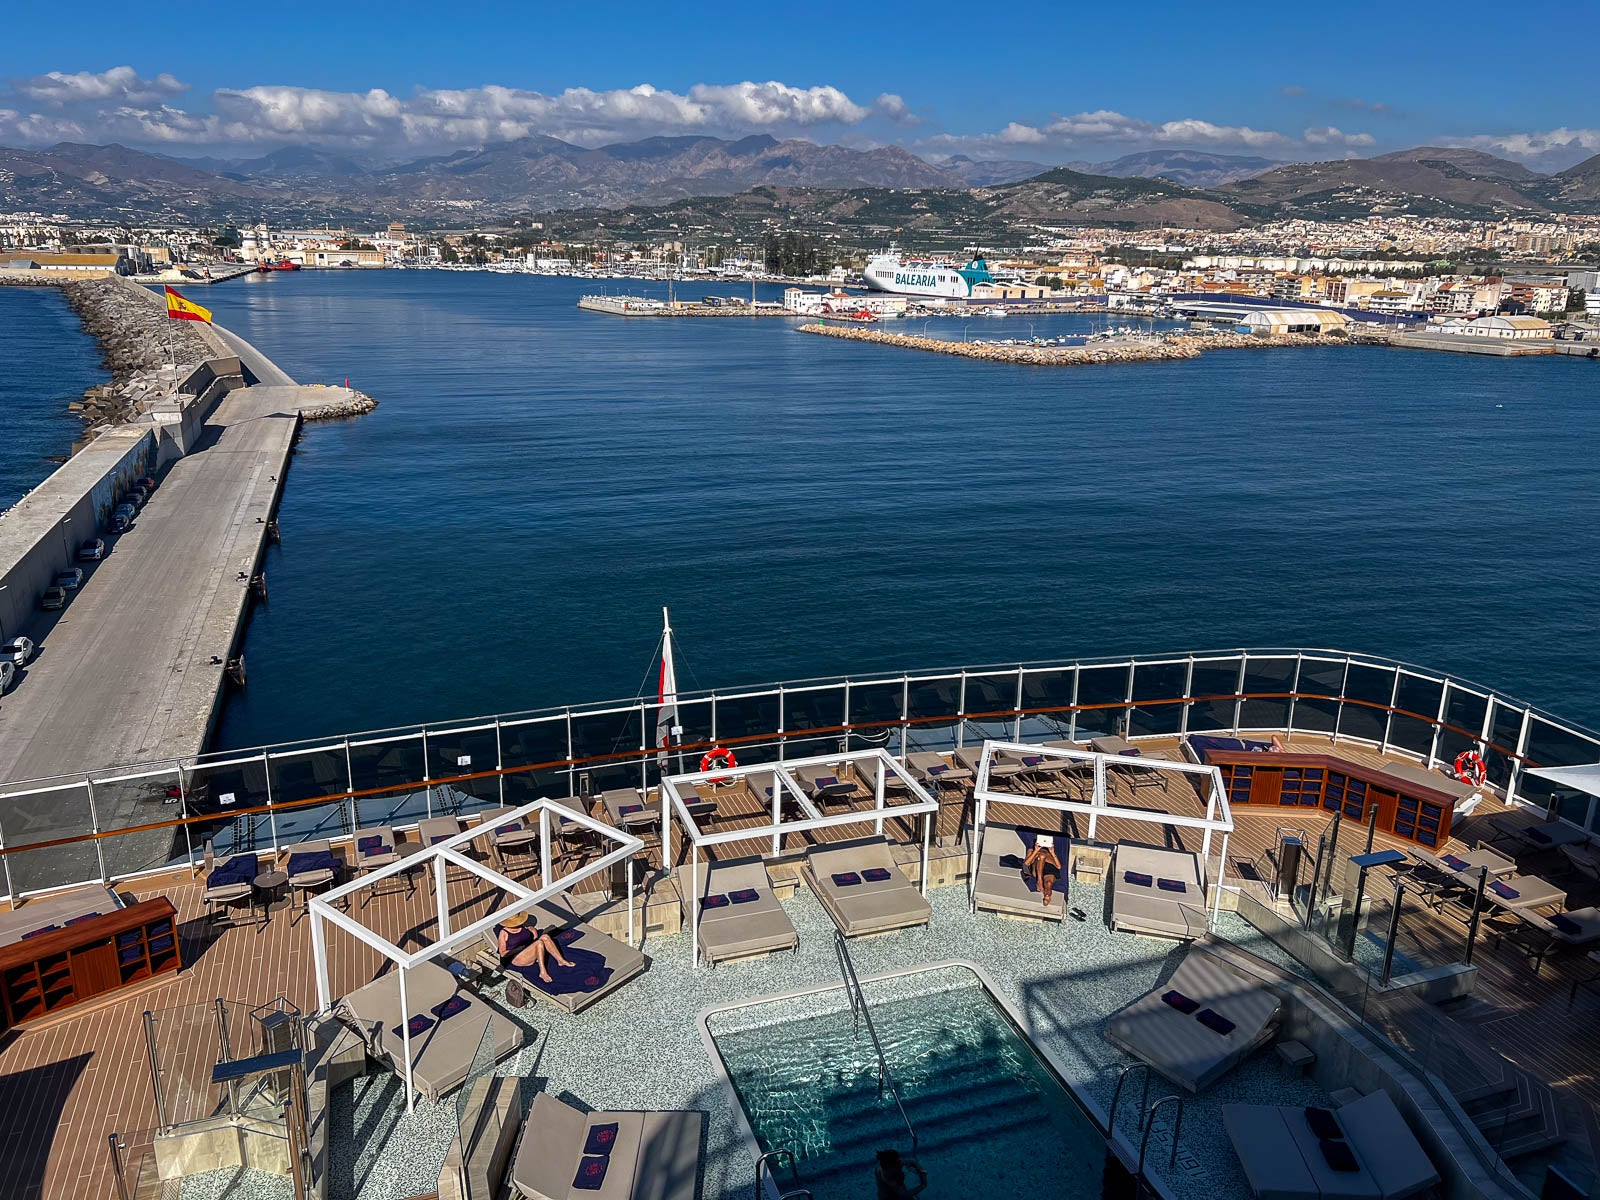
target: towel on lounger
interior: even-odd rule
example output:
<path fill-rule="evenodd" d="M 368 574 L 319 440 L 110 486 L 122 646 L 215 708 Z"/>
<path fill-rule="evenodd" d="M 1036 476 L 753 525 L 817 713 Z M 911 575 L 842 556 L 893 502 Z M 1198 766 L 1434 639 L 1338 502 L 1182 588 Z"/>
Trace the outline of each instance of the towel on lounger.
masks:
<path fill-rule="evenodd" d="M 841 873 L 833 873 L 831 877 L 834 884 L 839 887 L 855 886 L 862 882 L 859 874 L 855 872 L 843 872 Z"/>
<path fill-rule="evenodd" d="M 1326 1163 L 1333 1171 L 1345 1173 L 1360 1171 L 1360 1165 L 1348 1143 L 1342 1140 L 1320 1140 L 1319 1147 Z"/>
<path fill-rule="evenodd" d="M 589 1128 L 583 1154 L 588 1155 L 595 1155 L 608 1156 L 614 1147 L 619 1125 L 618 1121 L 595 1125 Z"/>
<path fill-rule="evenodd" d="M 1456 871 L 1466 870 L 1469 865 L 1465 860 L 1451 854 L 1446 854 L 1442 856 L 1442 860 L 1451 870 Z"/>
<path fill-rule="evenodd" d="M 602 1187 L 609 1163 L 609 1154 L 598 1156 L 584 1156 L 581 1160 L 572 1185 L 574 1189 L 587 1190 L 598 1190 Z"/>
<path fill-rule="evenodd" d="M 1559 931 L 1571 936 L 1576 936 L 1583 933 L 1583 926 L 1564 914 L 1555 914 L 1549 918 L 1551 924 Z"/>
<path fill-rule="evenodd" d="M 1495 881 L 1488 884 L 1489 890 L 1504 899 L 1514 899 L 1520 897 L 1520 891 L 1500 881 Z"/>
<path fill-rule="evenodd" d="M 1163 994 L 1161 998 L 1164 1003 L 1182 1013 L 1188 1015 L 1195 1013 L 1199 1006 L 1199 1002 L 1175 990 L 1170 990 Z"/>
<path fill-rule="evenodd" d="M 730 903 L 729 898 L 726 894 L 709 894 L 702 899 L 702 909 L 708 909 L 725 907 Z"/>
<path fill-rule="evenodd" d="M 64 924 L 67 926 L 73 926 L 100 916 L 100 912 L 91 912 L 68 919 Z"/>
<path fill-rule="evenodd" d="M 434 1026 L 435 1021 L 426 1015 L 418 1014 L 411 1017 L 407 1023 L 411 1037 L 415 1038 Z M 392 1030 L 397 1039 L 403 1036 L 401 1027 L 397 1025 Z"/>
<path fill-rule="evenodd" d="M 1159 889 L 1167 892 L 1182 893 L 1186 893 L 1186 885 L 1184 881 L 1161 878 L 1156 882 Z"/>
<path fill-rule="evenodd" d="M 759 899 L 759 893 L 754 889 L 739 889 L 729 894 L 729 898 L 734 905 L 753 902 Z"/>
<path fill-rule="evenodd" d="M 1345 1135 L 1332 1110 L 1327 1108 L 1312 1106 L 1306 1106 L 1303 1111 L 1308 1128 L 1320 1140 L 1342 1140 Z"/>
<path fill-rule="evenodd" d="M 1025 865 L 1025 860 L 1021 857 L 1013 854 L 1001 855 L 997 863 L 1003 868 L 1021 870 Z"/>
<path fill-rule="evenodd" d="M 55 931 L 59 928 L 57 925 L 51 924 L 25 933 L 21 935 L 21 940 L 26 940 L 44 935 L 51 932 Z"/>
<path fill-rule="evenodd" d="M 456 994 L 440 1004 L 434 1006 L 429 1010 L 442 1022 L 468 1008 L 470 1004 L 466 997 Z"/>
<path fill-rule="evenodd" d="M 893 875 L 888 869 L 879 867 L 865 869 L 862 873 L 862 877 L 865 881 L 874 882 L 880 882 L 889 880 Z"/>
<path fill-rule="evenodd" d="M 614 973 L 614 969 L 606 965 L 604 956 L 596 952 L 574 947 L 564 951 L 574 965 L 566 968 L 551 959 L 546 959 L 546 967 L 552 977 L 549 983 L 541 979 L 536 965 L 507 968 L 518 973 L 532 986 L 550 995 L 589 994 L 605 986 Z"/>
<path fill-rule="evenodd" d="M 1200 1010 L 1196 1015 L 1196 1020 L 1219 1035 L 1225 1036 L 1233 1032 L 1236 1027 L 1235 1023 L 1209 1008 Z"/>
<path fill-rule="evenodd" d="M 1553 839 L 1552 835 L 1545 830 L 1535 827 L 1525 830 L 1526 835 L 1533 840 L 1540 843 L 1547 844 L 1551 843 Z"/>
<path fill-rule="evenodd" d="M 357 845 L 360 853 L 368 856 L 383 853 L 385 848 L 385 844 L 381 836 L 366 836 L 358 839 Z"/>
<path fill-rule="evenodd" d="M 1151 887 L 1154 878 L 1150 874 L 1130 871 L 1124 871 L 1124 881 L 1131 885 L 1145 887 Z"/>
<path fill-rule="evenodd" d="M 330 851 L 305 851 L 290 854 L 285 872 L 292 877 L 301 874 L 323 871 L 333 871 L 337 868 L 334 857 Z"/>

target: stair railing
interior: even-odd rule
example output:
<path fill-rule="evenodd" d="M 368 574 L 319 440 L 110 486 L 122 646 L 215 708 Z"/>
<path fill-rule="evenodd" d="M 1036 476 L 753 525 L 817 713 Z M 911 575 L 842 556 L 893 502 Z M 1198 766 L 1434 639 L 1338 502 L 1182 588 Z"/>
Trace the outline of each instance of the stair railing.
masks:
<path fill-rule="evenodd" d="M 1108 1135 L 1115 1135 L 1115 1122 L 1122 1089 L 1128 1076 L 1136 1072 L 1142 1072 L 1142 1085 L 1141 1097 L 1136 1108 L 1136 1113 L 1143 1110 L 1148 1100 L 1150 1073 L 1148 1065 L 1142 1062 L 1135 1062 L 1124 1067 L 1118 1074 L 1108 1115 L 1107 1126 Z"/>
<path fill-rule="evenodd" d="M 775 1191 L 777 1187 L 776 1165 L 787 1159 L 792 1173 L 798 1173 L 793 1152 L 786 1147 L 778 1147 L 763 1153 L 757 1160 L 756 1167 L 755 1200 L 762 1200 L 764 1193 L 762 1187 L 763 1175 L 768 1172 L 772 1174 Z M 787 1192 L 779 1195 L 781 1200 Z"/>
<path fill-rule="evenodd" d="M 1144 1124 L 1135 1176 L 1136 1183 L 1145 1183 L 1144 1166 L 1148 1144 L 1159 1110 L 1168 1103 L 1175 1103 L 1176 1107 L 1172 1135 L 1172 1143 L 1169 1158 L 1169 1171 L 1175 1166 L 1175 1162 L 1183 1115 L 1183 1097 L 1179 1094 L 1174 1093 L 1162 1097 L 1149 1107 L 1145 1115 Z"/>
<path fill-rule="evenodd" d="M 905 1109 L 885 1056 L 857 975 L 849 949 L 842 932 L 836 930 L 834 939 L 836 951 L 857 1034 L 864 1023 L 875 1053 L 878 1065 L 879 1097 L 881 1101 L 886 1088 L 894 1100 L 909 1134 L 914 1155 L 918 1150 L 918 1138 Z"/>

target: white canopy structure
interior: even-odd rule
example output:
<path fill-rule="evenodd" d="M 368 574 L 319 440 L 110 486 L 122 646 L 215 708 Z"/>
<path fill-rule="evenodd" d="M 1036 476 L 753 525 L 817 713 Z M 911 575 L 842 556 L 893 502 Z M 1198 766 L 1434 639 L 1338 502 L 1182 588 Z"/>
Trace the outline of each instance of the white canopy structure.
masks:
<path fill-rule="evenodd" d="M 1130 756 L 1023 743 L 992 741 L 984 742 L 975 784 L 975 828 L 969 842 L 969 877 L 976 879 L 983 830 L 988 822 L 988 805 L 996 802 L 1064 813 L 1083 814 L 1088 817 L 1087 839 L 1095 841 L 1099 819 L 1110 818 L 1180 828 L 1195 828 L 1203 830 L 1200 861 L 1208 866 L 1213 832 L 1222 833 L 1221 867 L 1215 885 L 1215 903 L 1220 903 L 1220 892 L 1226 865 L 1228 837 L 1234 826 L 1219 768 L 1146 756 Z M 1106 771 L 1109 765 L 1205 779 L 1201 792 L 1205 800 L 1203 815 L 1180 814 L 1145 808 L 1128 808 L 1111 804 L 1107 798 Z M 1089 802 L 1023 792 L 996 790 L 991 783 L 991 767 L 999 752 L 1006 752 L 1012 760 L 1033 758 L 1071 761 L 1093 765 L 1093 788 Z"/>
<path fill-rule="evenodd" d="M 332 923 L 397 964 L 407 1108 L 412 1108 L 414 1094 L 407 996 L 407 973 L 412 967 L 446 956 L 478 939 L 510 915 L 524 911 L 625 860 L 628 864 L 628 926 L 630 946 L 635 942 L 635 909 L 633 856 L 644 847 L 640 839 L 544 797 L 494 818 L 497 825 L 521 820 L 538 823 L 541 886 L 534 888 L 506 876 L 464 853 L 471 842 L 492 832 L 484 825 L 466 829 L 309 900 L 319 1013 L 329 1011 L 334 1003 L 329 981 L 325 923 Z M 433 871 L 437 909 L 438 935 L 430 944 L 407 952 L 361 922 L 354 904 L 348 913 L 336 907 L 336 902 L 366 892 L 387 878 L 422 868 Z M 446 870 L 454 866 L 507 893 L 509 899 L 486 916 L 453 930 Z M 550 838 L 564 820 L 592 831 L 614 847 L 595 860 L 561 876 L 554 874 Z"/>
<path fill-rule="evenodd" d="M 1564 787 L 1576 790 L 1591 796 L 1600 797 L 1600 763 L 1570 766 L 1529 768 L 1523 774 L 1550 781 Z"/>
<path fill-rule="evenodd" d="M 784 835 L 872 822 L 875 835 L 882 836 L 885 819 L 922 816 L 923 824 L 920 888 L 926 894 L 929 847 L 940 804 L 883 749 L 861 751 L 712 770 L 663 778 L 661 786 L 663 865 L 669 869 L 673 858 L 673 816 L 690 842 L 691 895 L 699 895 L 701 849 L 771 837 L 771 856 L 781 855 Z M 876 763 L 873 809 L 822 814 L 791 772 L 803 767 L 837 768 L 868 760 Z M 771 787 L 770 820 L 761 824 L 713 832 L 702 828 L 687 806 L 699 799 L 693 785 L 739 786 L 749 779 L 759 788 Z M 699 966 L 699 905 L 691 904 L 691 964 Z M 904 784 L 907 798 L 891 803 L 886 793 L 886 779 L 891 775 Z M 798 819 L 786 819 L 782 808 L 786 798 L 804 814 Z"/>

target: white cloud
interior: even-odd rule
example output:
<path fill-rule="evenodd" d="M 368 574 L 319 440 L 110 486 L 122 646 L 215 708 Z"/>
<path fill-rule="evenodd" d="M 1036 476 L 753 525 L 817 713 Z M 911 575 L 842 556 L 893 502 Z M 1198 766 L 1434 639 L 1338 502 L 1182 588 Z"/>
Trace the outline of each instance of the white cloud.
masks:
<path fill-rule="evenodd" d="M 872 106 L 874 112 L 901 126 L 914 126 L 922 123 L 923 118 L 914 112 L 908 103 L 900 95 L 892 93 L 883 93 L 876 98 Z"/>
<path fill-rule="evenodd" d="M 1537 170 L 1554 171 L 1562 170 L 1600 152 L 1600 129 L 1574 129 L 1563 127 L 1554 130 L 1441 139 L 1441 144 L 1461 146 L 1478 149 L 1517 160 Z"/>
<path fill-rule="evenodd" d="M 1194 117 L 1155 122 L 1109 110 L 1096 110 L 1058 116 L 1037 125 L 1013 121 L 994 133 L 974 136 L 938 135 L 926 140 L 928 145 L 950 153 L 993 152 L 1004 149 L 1049 147 L 1061 153 L 1100 154 L 1166 147 L 1206 148 L 1214 150 L 1289 155 L 1315 148 L 1322 153 L 1333 147 L 1347 151 L 1374 145 L 1376 140 L 1368 133 L 1348 133 L 1331 126 L 1304 130 L 1300 136 L 1241 125 L 1224 125 Z"/>
<path fill-rule="evenodd" d="M 52 72 L 42 75 L 11 80 L 11 89 L 19 96 L 32 101 L 53 106 L 100 103 L 147 104 L 185 93 L 190 88 L 169 73 L 162 73 L 151 79 L 144 79 L 130 66 L 121 66 L 97 73 L 84 71 L 75 73 Z"/>
<path fill-rule="evenodd" d="M 1303 134 L 1303 141 L 1308 146 L 1322 147 L 1329 146 L 1351 149 L 1365 148 L 1373 146 L 1376 139 L 1369 133 L 1346 133 L 1333 125 L 1319 128 L 1307 128 Z"/>

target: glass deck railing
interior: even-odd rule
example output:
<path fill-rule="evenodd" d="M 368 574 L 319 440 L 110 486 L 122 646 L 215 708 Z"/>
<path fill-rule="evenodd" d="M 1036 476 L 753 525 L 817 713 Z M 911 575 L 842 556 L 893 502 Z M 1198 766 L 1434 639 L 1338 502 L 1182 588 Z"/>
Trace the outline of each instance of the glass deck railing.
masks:
<path fill-rule="evenodd" d="M 1331 650 L 1269 648 L 943 669 L 923 672 L 806 680 L 742 689 L 679 693 L 677 708 L 678 743 L 667 756 L 668 771 L 694 770 L 704 748 L 729 745 L 747 763 L 874 747 L 901 753 L 973 744 L 990 737 L 1024 741 L 1122 732 L 1131 737 L 1201 733 L 1301 732 L 1325 735 L 1438 765 L 1471 748 L 1484 754 L 1490 783 L 1506 798 L 1536 804 L 1590 831 L 1600 827 L 1591 797 L 1559 794 L 1524 768 L 1600 762 L 1600 735 L 1481 685 L 1397 661 Z M 652 785 L 662 773 L 654 737 L 660 706 L 652 699 L 635 699 L 347 735 L 0 785 L 0 888 L 12 896 L 92 881 L 107 882 L 198 860 L 206 843 L 218 856 L 244 849 L 266 850 L 376 824 L 406 825 L 439 811 L 461 814 L 547 795 L 595 794 L 609 787 Z"/>

